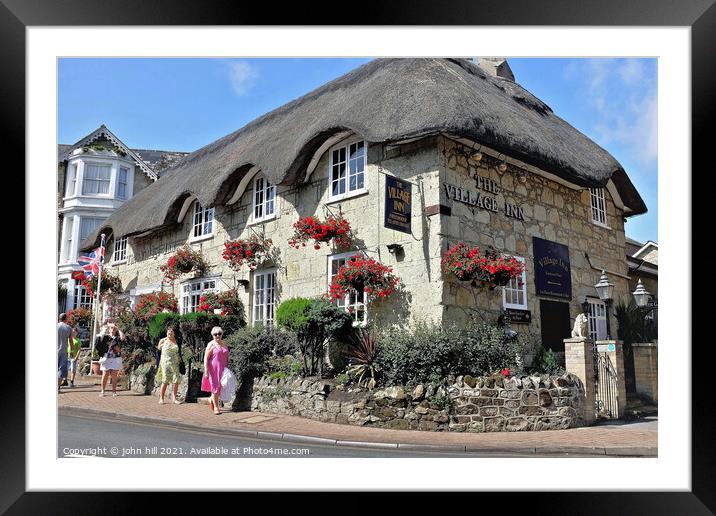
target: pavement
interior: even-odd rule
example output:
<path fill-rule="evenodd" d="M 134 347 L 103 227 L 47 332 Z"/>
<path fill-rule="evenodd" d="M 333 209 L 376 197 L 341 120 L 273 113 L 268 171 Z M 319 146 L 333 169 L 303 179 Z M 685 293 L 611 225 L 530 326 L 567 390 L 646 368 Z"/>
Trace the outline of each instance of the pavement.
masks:
<path fill-rule="evenodd" d="M 105 397 L 99 397 L 99 377 L 77 377 L 74 390 L 63 386 L 58 396 L 60 415 L 91 417 L 193 430 L 219 435 L 239 436 L 291 443 L 309 443 L 333 446 L 368 447 L 378 449 L 392 449 L 460 453 L 476 452 L 530 456 L 553 455 L 595 457 L 657 457 L 658 436 L 657 421 L 655 417 L 631 421 L 617 421 L 586 427 L 563 430 L 480 433 L 430 432 L 411 430 L 397 430 L 326 423 L 295 416 L 260 412 L 233 412 L 225 409 L 217 416 L 205 404 L 191 403 L 158 405 L 158 397 L 138 394 L 128 390 L 119 390 L 117 397 L 113 397 L 108 387 Z"/>

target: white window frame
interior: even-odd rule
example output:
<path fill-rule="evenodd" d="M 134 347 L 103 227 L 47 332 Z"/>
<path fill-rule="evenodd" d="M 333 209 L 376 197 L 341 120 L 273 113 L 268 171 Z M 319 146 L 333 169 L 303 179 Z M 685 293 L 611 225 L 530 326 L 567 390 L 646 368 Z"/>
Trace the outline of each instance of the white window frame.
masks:
<path fill-rule="evenodd" d="M 114 245 L 112 261 L 112 265 L 117 265 L 122 263 L 126 263 L 127 259 L 127 255 L 128 237 L 125 236 L 115 240 Z"/>
<path fill-rule="evenodd" d="M 65 234 L 65 241 L 62 255 L 62 259 L 63 263 L 72 262 L 71 258 L 73 255 L 72 244 L 74 239 L 75 221 L 75 217 L 66 217 L 64 221 L 63 229 Z"/>
<path fill-rule="evenodd" d="M 181 314 L 196 312 L 200 303 L 198 299 L 206 292 L 218 292 L 217 286 L 218 278 L 199 278 L 181 283 L 181 289 L 180 310 Z M 188 308 L 194 308 L 191 310 Z"/>
<path fill-rule="evenodd" d="M 82 177 L 81 191 L 81 195 L 87 197 L 103 197 L 107 198 L 112 197 L 112 174 L 113 166 L 107 163 L 89 162 L 84 162 Z M 97 167 L 109 169 L 109 177 L 105 179 L 96 178 L 88 179 L 89 167 Z M 98 183 L 98 191 L 102 181 L 107 183 L 107 193 L 93 192 L 86 192 L 85 187 L 88 180 Z"/>
<path fill-rule="evenodd" d="M 88 290 L 79 281 L 75 281 L 74 289 L 73 304 L 73 309 L 81 308 L 82 307 L 91 309 L 93 306 L 93 300 Z"/>
<path fill-rule="evenodd" d="M 253 272 L 251 295 L 251 316 L 253 325 L 260 324 L 272 326 L 275 320 L 277 280 L 277 270 L 273 268 Z"/>
<path fill-rule="evenodd" d="M 367 141 L 360 138 L 353 138 L 340 143 L 334 146 L 329 149 L 328 186 L 329 202 L 335 201 L 363 194 L 367 192 L 367 152 L 368 146 Z M 350 189 L 350 166 L 352 161 L 357 161 L 350 159 L 350 146 L 363 143 L 363 153 L 362 166 L 363 186 Z M 345 163 L 345 167 L 343 177 L 335 180 L 333 176 L 334 160 L 334 153 L 345 150 L 345 162 L 342 161 L 338 163 Z M 333 190 L 334 183 L 342 183 L 344 192 L 333 195 Z"/>
<path fill-rule="evenodd" d="M 77 181 L 79 169 L 77 163 L 73 163 L 68 165 L 68 174 L 66 187 L 65 198 L 68 198 L 76 196 L 77 190 Z"/>
<path fill-rule="evenodd" d="M 120 165 L 117 170 L 117 175 L 116 198 L 119 199 L 125 200 L 130 197 L 128 193 L 129 189 L 129 177 L 130 171 L 129 167 L 123 166 Z M 124 194 L 120 196 L 120 187 L 124 185 Z M 126 175 L 123 182 L 121 177 L 123 171 L 126 171 Z"/>
<path fill-rule="evenodd" d="M 190 241 L 197 241 L 214 237 L 214 230 L 215 226 L 214 222 L 214 208 L 204 208 L 198 200 L 195 200 L 192 216 L 192 225 Z M 210 231 L 206 231 L 207 223 L 210 227 Z"/>
<path fill-rule="evenodd" d="M 587 298 L 589 306 L 588 323 L 588 327 L 589 337 L 592 341 L 603 340 L 607 339 L 607 316 L 606 305 L 602 300 L 594 298 Z"/>
<path fill-rule="evenodd" d="M 361 292 L 356 295 L 354 300 L 351 294 L 346 295 L 343 300 L 336 300 L 336 305 L 343 308 L 350 313 L 353 319 L 353 326 L 359 326 L 363 327 L 367 325 L 369 305 L 365 292 Z M 328 256 L 327 275 L 329 288 L 334 276 L 333 267 L 334 262 L 341 261 L 347 262 L 350 258 L 361 255 L 360 251 L 355 251 Z M 336 267 L 336 275 L 340 266 Z M 359 300 L 359 296 L 363 299 Z M 362 312 L 362 318 L 360 315 Z"/>
<path fill-rule="evenodd" d="M 526 268 L 524 267 L 520 277 L 522 284 L 520 289 L 519 287 L 518 278 L 511 279 L 509 283 L 502 288 L 503 306 L 504 308 L 525 310 L 528 309 L 527 298 Z M 525 263 L 525 258 L 517 256 L 506 256 L 506 258 L 513 258 L 519 261 L 524 265 Z M 519 293 L 521 293 L 523 301 L 522 303 L 514 303 L 515 296 L 519 297 Z M 510 295 L 511 301 L 508 302 L 508 289 Z"/>
<path fill-rule="evenodd" d="M 609 228 L 607 221 L 607 213 L 605 189 L 603 188 L 589 188 L 590 196 L 591 219 L 593 223 L 602 227 Z"/>
<path fill-rule="evenodd" d="M 80 221 L 78 231 L 78 240 L 81 244 L 84 240 L 101 226 L 104 219 L 99 217 L 83 216 L 79 217 Z M 90 220 L 95 220 L 99 223 L 91 230 L 87 234 L 83 235 L 82 231 L 83 227 L 83 221 L 87 221 Z"/>
<path fill-rule="evenodd" d="M 253 178 L 252 182 L 253 186 L 252 191 L 252 218 L 253 222 L 258 222 L 270 220 L 276 218 L 276 189 L 275 185 L 271 184 L 268 179 L 264 174 L 260 173 Z M 257 211 L 261 211 L 258 216 Z"/>

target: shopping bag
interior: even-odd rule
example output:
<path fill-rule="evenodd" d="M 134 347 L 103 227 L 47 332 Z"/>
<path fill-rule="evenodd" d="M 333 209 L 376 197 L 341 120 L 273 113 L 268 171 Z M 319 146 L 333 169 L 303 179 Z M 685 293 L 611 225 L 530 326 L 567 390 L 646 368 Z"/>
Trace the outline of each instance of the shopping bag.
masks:
<path fill-rule="evenodd" d="M 226 402 L 231 401 L 234 396 L 236 389 L 236 380 L 235 376 L 232 371 L 228 368 L 224 368 L 221 379 L 221 388 L 220 400 Z"/>

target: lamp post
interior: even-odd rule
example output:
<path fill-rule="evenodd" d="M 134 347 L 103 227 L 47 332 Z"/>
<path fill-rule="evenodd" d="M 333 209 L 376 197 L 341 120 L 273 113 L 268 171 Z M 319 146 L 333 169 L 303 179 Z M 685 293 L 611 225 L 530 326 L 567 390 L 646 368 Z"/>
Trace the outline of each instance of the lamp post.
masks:
<path fill-rule="evenodd" d="M 610 321 L 610 316 L 611 312 L 610 308 L 613 297 L 614 285 L 608 279 L 605 270 L 602 270 L 602 272 L 598 282 L 595 286 L 600 299 L 605 302 L 606 308 L 607 340 L 611 340 Z"/>
<path fill-rule="evenodd" d="M 653 297 L 644 287 L 640 279 L 638 279 L 637 287 L 633 293 L 632 293 L 637 306 L 642 316 L 643 327 L 642 338 L 645 342 L 647 340 L 646 331 L 646 319 L 647 315 L 658 307 L 657 303 L 654 301 Z"/>

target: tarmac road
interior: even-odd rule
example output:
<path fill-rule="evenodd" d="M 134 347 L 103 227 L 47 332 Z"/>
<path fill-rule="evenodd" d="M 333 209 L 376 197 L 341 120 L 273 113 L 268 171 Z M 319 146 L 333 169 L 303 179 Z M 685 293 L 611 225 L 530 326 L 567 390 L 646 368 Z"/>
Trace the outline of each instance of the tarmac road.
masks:
<path fill-rule="evenodd" d="M 535 457 L 534 454 L 478 453 L 474 452 L 464 453 L 423 452 L 321 445 L 317 444 L 292 444 L 281 442 L 172 428 L 168 426 L 150 425 L 90 417 L 59 415 L 58 457 L 102 456 L 107 458 L 132 457 L 259 457 L 284 458 L 293 457 L 374 458 L 397 457 L 405 458 L 466 457 Z M 565 456 L 561 455 L 540 455 L 545 456 Z"/>

